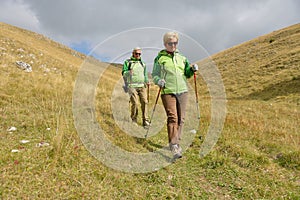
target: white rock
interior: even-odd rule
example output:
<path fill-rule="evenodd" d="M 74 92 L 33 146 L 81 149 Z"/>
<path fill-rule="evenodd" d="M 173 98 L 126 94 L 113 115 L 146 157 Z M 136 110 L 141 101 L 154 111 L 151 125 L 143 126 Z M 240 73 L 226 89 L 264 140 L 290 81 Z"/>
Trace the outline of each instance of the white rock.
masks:
<path fill-rule="evenodd" d="M 28 140 L 21 140 L 20 143 L 25 144 L 31 142 Z"/>
<path fill-rule="evenodd" d="M 35 146 L 40 147 L 49 146 L 49 143 L 45 142 L 41 142 L 39 143 Z"/>
<path fill-rule="evenodd" d="M 13 126 L 12 126 L 6 130 L 9 132 L 12 132 L 17 130 L 17 128 Z"/>
<path fill-rule="evenodd" d="M 195 134 L 198 132 L 194 129 L 189 131 L 191 132 L 189 133 Z"/>

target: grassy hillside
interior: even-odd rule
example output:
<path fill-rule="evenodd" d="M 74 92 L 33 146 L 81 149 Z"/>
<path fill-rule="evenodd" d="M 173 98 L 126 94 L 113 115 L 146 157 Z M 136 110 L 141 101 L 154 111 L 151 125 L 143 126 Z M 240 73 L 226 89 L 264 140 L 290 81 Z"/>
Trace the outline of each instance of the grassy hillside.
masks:
<path fill-rule="evenodd" d="M 7 199 L 300 199 L 300 147 L 300 106 L 300 45 L 300 24 L 270 33 L 239 45 L 212 56 L 221 73 L 226 91 L 227 100 L 227 115 L 222 134 L 212 152 L 202 159 L 199 158 L 199 150 L 210 124 L 211 108 L 210 96 L 205 82 L 199 77 L 198 85 L 201 114 L 200 128 L 191 146 L 184 154 L 183 158 L 164 168 L 152 173 L 134 174 L 117 171 L 107 167 L 90 154 L 83 144 L 74 126 L 72 107 L 72 97 L 77 74 L 85 56 L 38 34 L 2 23 L 0 23 L 0 143 L 0 199 Z M 120 78 L 120 67 L 111 64 L 103 74 L 97 86 L 95 102 L 96 106 L 96 119 L 103 128 L 112 142 L 126 150 L 134 152 L 150 152 L 161 146 L 167 141 L 165 128 L 156 136 L 146 140 L 127 135 L 116 124 L 112 115 L 111 100 L 113 89 Z M 26 72 L 16 66 L 16 61 L 22 61 L 31 65 L 33 72 Z M 150 113 L 155 99 L 157 88 L 152 85 L 150 93 Z M 90 63 L 93 67 L 106 67 L 107 64 L 94 61 Z M 7 131 L 12 126 L 16 127 L 17 131 Z M 163 117 L 163 111 L 158 110 Z"/>
<path fill-rule="evenodd" d="M 300 50 L 300 25 L 296 24 L 287 28 L 270 33 L 221 52 L 213 56 L 213 60 L 217 63 L 222 74 L 224 83 L 226 87 L 228 98 L 242 98 L 266 100 L 277 99 L 281 97 L 297 100 L 300 93 L 300 79 L 299 70 L 300 62 L 299 58 Z"/>

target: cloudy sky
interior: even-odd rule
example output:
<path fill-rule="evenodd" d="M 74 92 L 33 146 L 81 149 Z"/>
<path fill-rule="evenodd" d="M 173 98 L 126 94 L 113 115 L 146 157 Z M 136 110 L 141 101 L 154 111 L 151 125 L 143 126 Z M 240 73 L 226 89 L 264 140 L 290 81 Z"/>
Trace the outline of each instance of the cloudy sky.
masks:
<path fill-rule="evenodd" d="M 97 51 L 97 55 L 104 61 L 114 61 L 122 59 L 129 55 L 132 48 L 139 45 L 148 52 L 148 56 L 154 54 L 163 47 L 162 40 L 163 33 L 169 30 L 178 31 L 183 39 L 179 41 L 179 49 L 183 48 L 193 62 L 202 56 L 195 52 L 203 51 L 210 55 L 265 34 L 300 22 L 300 0 L 188 0 L 151 0 L 145 1 L 137 0 L 23 0 L 0 0 L 0 21 L 40 33 L 54 40 L 86 54 L 92 54 Z"/>

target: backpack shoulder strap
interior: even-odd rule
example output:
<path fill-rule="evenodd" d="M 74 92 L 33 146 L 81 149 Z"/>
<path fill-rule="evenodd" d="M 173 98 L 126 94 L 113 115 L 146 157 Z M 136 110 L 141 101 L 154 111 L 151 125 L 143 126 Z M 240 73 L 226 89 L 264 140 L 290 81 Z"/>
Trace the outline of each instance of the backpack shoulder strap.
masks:
<path fill-rule="evenodd" d="M 143 67 L 144 69 L 145 67 L 145 63 L 141 60 L 139 61 Z"/>
<path fill-rule="evenodd" d="M 133 62 L 136 62 L 131 60 L 132 59 L 127 59 L 128 63 L 128 70 L 131 70 L 131 66 Z M 144 67 L 145 69 L 145 64 L 142 60 L 138 61 L 141 63 L 142 67 Z"/>
<path fill-rule="evenodd" d="M 127 59 L 128 63 L 128 70 L 131 70 L 131 66 L 133 61 L 131 59 Z"/>

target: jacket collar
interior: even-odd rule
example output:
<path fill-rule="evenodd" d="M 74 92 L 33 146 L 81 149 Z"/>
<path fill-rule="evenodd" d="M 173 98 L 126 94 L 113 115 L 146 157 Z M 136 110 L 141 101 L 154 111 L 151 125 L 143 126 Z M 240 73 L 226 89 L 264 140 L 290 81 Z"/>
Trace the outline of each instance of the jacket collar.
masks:
<path fill-rule="evenodd" d="M 138 59 L 132 56 L 131 56 L 130 60 L 135 61 L 141 61 L 141 59 Z"/>
<path fill-rule="evenodd" d="M 171 56 L 179 53 L 178 49 L 177 49 L 172 53 L 166 51 L 166 49 L 162 50 L 158 53 L 161 55 L 166 56 Z"/>

